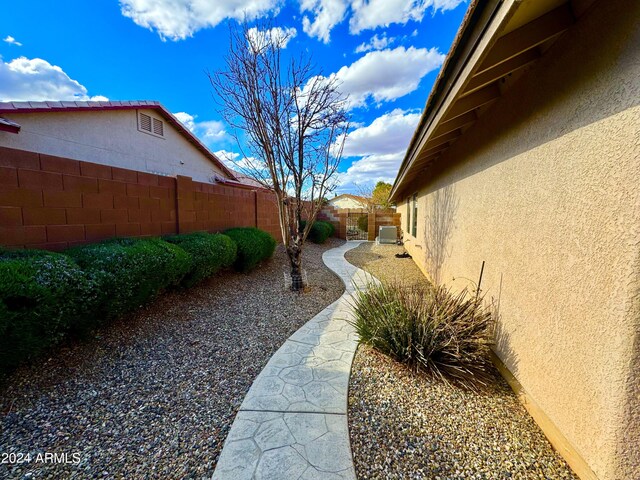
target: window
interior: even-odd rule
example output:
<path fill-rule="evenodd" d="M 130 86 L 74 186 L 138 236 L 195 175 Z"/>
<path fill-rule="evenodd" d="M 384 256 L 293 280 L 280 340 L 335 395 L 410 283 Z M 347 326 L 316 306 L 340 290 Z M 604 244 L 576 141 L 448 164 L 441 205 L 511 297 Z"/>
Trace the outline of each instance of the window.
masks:
<path fill-rule="evenodd" d="M 417 194 L 413 194 L 413 209 L 412 236 L 415 237 L 417 236 L 417 223 L 418 211 Z"/>
<path fill-rule="evenodd" d="M 142 113 L 138 113 L 138 130 L 145 133 L 148 133 L 155 136 L 164 137 L 164 126 L 162 121 L 149 115 Z"/>
<path fill-rule="evenodd" d="M 410 230 L 411 223 L 410 218 L 410 199 L 411 198 L 407 197 L 406 202 L 407 206 L 406 211 L 406 233 L 409 234 Z"/>

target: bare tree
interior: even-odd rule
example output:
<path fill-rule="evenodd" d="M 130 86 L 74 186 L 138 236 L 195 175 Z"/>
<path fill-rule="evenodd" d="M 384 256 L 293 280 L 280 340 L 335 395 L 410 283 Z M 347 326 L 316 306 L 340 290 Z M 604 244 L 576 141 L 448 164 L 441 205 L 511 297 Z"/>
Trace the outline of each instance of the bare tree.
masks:
<path fill-rule="evenodd" d="M 340 94 L 336 80 L 316 73 L 310 59 L 304 55 L 284 61 L 282 57 L 283 49 L 289 39 L 283 30 L 265 24 L 250 29 L 245 21 L 242 25 L 230 27 L 230 47 L 225 59 L 225 69 L 208 76 L 218 98 L 224 120 L 231 126 L 242 155 L 236 164 L 240 170 L 274 192 L 278 208 L 282 240 L 289 258 L 293 290 L 302 290 L 302 248 L 324 198 L 335 188 L 336 173 L 340 161 L 348 127 L 345 98 Z M 301 230 L 302 219 L 308 220 Z"/>
<path fill-rule="evenodd" d="M 370 184 L 359 185 L 361 184 L 354 183 L 354 187 L 356 192 L 356 195 L 362 198 L 362 199 L 366 204 L 366 210 L 369 212 L 373 212 L 375 209 L 375 205 L 372 200 L 373 186 Z"/>

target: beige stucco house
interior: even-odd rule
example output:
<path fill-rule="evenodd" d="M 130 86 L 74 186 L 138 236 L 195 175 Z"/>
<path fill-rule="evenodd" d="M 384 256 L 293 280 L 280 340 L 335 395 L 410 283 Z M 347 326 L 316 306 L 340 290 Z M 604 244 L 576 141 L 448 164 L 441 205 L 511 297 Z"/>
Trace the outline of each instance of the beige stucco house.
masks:
<path fill-rule="evenodd" d="M 366 209 L 370 206 L 370 201 L 365 197 L 349 194 L 342 194 L 328 200 L 328 204 L 338 209 Z"/>
<path fill-rule="evenodd" d="M 63 102 L 0 102 L 0 146 L 163 175 L 185 175 L 202 182 L 236 179 L 230 170 L 178 120 L 157 101 L 147 101 Z"/>
<path fill-rule="evenodd" d="M 433 88 L 391 192 L 402 218 L 406 249 L 428 277 L 457 289 L 475 288 L 484 262 L 481 288 L 486 302 L 492 302 L 498 319 L 495 352 L 502 369 L 548 437 L 581 478 L 640 479 L 640 2 L 621 0 L 492 0 L 473 2 Z"/>

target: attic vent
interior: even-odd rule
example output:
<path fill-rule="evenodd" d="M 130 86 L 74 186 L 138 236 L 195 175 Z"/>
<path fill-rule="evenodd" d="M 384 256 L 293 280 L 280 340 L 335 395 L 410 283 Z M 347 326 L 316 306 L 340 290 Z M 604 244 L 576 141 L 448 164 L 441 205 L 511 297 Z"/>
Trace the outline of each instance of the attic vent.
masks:
<path fill-rule="evenodd" d="M 148 133 L 155 136 L 164 137 L 164 125 L 162 121 L 149 115 L 139 112 L 138 115 L 138 130 L 142 132 Z"/>
<path fill-rule="evenodd" d="M 160 136 L 163 136 L 163 122 L 157 119 L 153 118 L 153 133 Z"/>
<path fill-rule="evenodd" d="M 146 115 L 147 114 L 140 113 L 140 124 L 139 122 L 140 129 L 146 131 L 150 132 L 152 131 L 151 120 L 152 120 L 150 116 Z"/>

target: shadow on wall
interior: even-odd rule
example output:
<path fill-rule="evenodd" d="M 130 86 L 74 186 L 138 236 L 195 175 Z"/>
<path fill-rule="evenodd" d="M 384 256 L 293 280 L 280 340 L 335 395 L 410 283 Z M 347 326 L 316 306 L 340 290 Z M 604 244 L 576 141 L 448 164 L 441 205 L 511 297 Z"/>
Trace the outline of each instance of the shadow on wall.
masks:
<path fill-rule="evenodd" d="M 427 212 L 425 224 L 425 233 L 424 237 L 425 253 L 425 264 L 432 281 L 437 285 L 441 283 L 441 272 L 444 262 L 451 254 L 451 250 L 447 247 L 452 234 L 456 214 L 459 204 L 459 200 L 455 193 L 455 187 L 452 185 L 448 185 L 435 191 L 427 197 Z"/>

